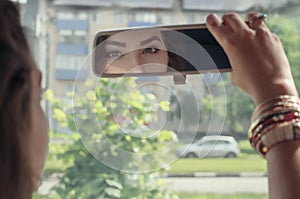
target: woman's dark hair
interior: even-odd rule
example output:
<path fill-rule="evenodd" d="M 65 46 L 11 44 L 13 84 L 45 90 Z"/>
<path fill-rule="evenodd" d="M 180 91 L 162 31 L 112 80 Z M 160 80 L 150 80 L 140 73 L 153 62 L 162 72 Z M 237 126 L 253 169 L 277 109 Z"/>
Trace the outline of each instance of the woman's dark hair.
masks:
<path fill-rule="evenodd" d="M 161 34 L 165 44 L 166 48 L 167 50 L 168 48 L 168 55 L 169 59 L 168 66 L 174 70 L 179 72 L 183 71 L 187 71 L 191 69 L 192 67 L 192 65 L 185 59 L 180 55 L 180 52 L 185 50 L 184 47 L 184 41 L 181 41 L 181 38 L 175 39 L 179 36 L 178 35 L 173 33 L 173 31 L 161 31 Z M 173 41 L 176 39 L 176 41 L 176 42 Z"/>
<path fill-rule="evenodd" d="M 105 65 L 105 49 L 103 44 L 101 44 L 102 42 L 106 40 L 109 36 L 106 35 L 98 37 L 96 44 L 96 48 L 94 50 L 95 61 L 94 64 L 93 69 L 96 74 L 100 76 L 101 76 L 104 71 L 106 66 Z"/>
<path fill-rule="evenodd" d="M 30 123 L 30 99 L 31 97 L 30 72 L 34 65 L 26 39 L 22 28 L 20 24 L 20 16 L 17 6 L 13 3 L 7 0 L 0 0 L 0 25 L 1 29 L 0 34 L 0 180 L 0 198 L 11 199 L 24 199 L 31 198 L 33 189 L 32 184 L 32 174 L 29 163 L 30 164 L 28 152 L 28 138 Z"/>

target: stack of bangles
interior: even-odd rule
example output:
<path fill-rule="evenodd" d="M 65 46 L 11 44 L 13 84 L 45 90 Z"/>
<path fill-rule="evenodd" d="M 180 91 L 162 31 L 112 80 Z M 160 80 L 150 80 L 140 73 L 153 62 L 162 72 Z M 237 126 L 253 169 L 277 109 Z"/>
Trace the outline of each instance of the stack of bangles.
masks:
<path fill-rule="evenodd" d="M 266 153 L 275 145 L 279 143 L 291 140 L 300 140 L 300 101 L 299 97 L 286 95 L 282 95 L 275 98 L 269 99 L 263 102 L 257 106 L 253 113 L 251 120 L 251 125 L 249 129 L 249 139 L 252 146 L 261 156 L 265 158 Z"/>

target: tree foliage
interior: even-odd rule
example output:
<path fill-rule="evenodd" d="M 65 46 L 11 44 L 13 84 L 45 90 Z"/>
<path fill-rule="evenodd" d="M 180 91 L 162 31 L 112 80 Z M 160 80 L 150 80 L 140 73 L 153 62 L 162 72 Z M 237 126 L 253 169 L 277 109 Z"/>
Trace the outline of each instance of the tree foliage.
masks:
<path fill-rule="evenodd" d="M 54 166 L 53 161 L 62 162 L 62 168 L 55 170 L 46 170 L 46 174 L 50 175 L 55 175 L 59 180 L 58 184 L 54 187 L 48 197 L 50 198 L 83 199 L 116 199 L 120 198 L 137 199 L 176 199 L 176 195 L 170 193 L 163 187 L 163 182 L 160 178 L 161 170 L 137 173 L 130 173 L 122 171 L 123 168 L 133 171 L 142 165 L 149 165 L 149 170 L 152 168 L 160 168 L 162 161 L 160 156 L 151 156 L 140 159 L 133 156 L 130 158 L 124 159 L 117 149 L 119 148 L 133 153 L 138 152 L 147 154 L 164 149 L 165 145 L 176 140 L 176 135 L 171 131 L 163 130 L 153 136 L 137 136 L 153 133 L 150 128 L 140 128 L 138 127 L 150 125 L 156 118 L 158 110 L 168 111 L 169 107 L 169 103 L 165 101 L 158 101 L 153 93 L 143 93 L 136 91 L 131 94 L 128 92 L 128 88 L 135 87 L 135 81 L 131 78 L 127 78 L 121 85 L 106 79 L 101 79 L 96 82 L 86 82 L 88 87 L 95 87 L 94 91 L 90 89 L 85 90 L 81 96 L 69 92 L 68 97 L 73 96 L 73 104 L 69 102 L 65 102 L 54 97 L 52 92 L 48 90 L 45 95 L 48 100 L 52 103 L 53 116 L 62 126 L 66 126 L 73 134 L 58 133 L 54 133 L 53 136 L 63 139 L 64 143 L 50 146 L 50 160 Z M 99 161 L 97 157 L 105 157 L 107 156 L 117 160 L 118 165 L 122 165 L 121 169 L 116 169 L 112 168 L 106 163 Z M 124 128 L 135 133 L 134 135 L 129 133 L 123 132 L 119 127 L 120 125 Z M 108 147 L 106 142 L 101 142 L 104 136 L 113 144 Z M 120 86 L 116 97 L 112 94 L 116 86 Z M 97 120 L 100 127 L 95 127 L 93 121 Z M 74 115 L 76 115 L 77 120 L 74 120 Z M 80 117 L 81 123 L 77 122 Z M 77 131 L 81 132 L 79 136 Z"/>

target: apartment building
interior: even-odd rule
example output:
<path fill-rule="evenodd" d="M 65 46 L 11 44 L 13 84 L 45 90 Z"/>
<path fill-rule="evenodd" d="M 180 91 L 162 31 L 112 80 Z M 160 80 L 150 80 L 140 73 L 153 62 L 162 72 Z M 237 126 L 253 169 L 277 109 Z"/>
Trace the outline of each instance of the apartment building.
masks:
<path fill-rule="evenodd" d="M 176 24 L 201 23 L 205 21 L 205 16 L 211 12 L 215 12 L 221 15 L 225 12 L 232 11 L 243 13 L 253 9 L 258 10 L 262 10 L 266 9 L 272 5 L 270 0 L 263 1 L 253 0 L 249 1 L 237 0 L 212 0 L 208 1 L 202 0 L 131 0 L 71 0 L 29 0 L 27 4 L 36 2 L 37 14 L 36 30 L 40 27 L 41 32 L 37 31 L 40 47 L 35 54 L 39 54 L 38 61 L 43 68 L 45 81 L 44 86 L 53 90 L 58 97 L 64 98 L 66 93 L 73 90 L 74 81 L 84 82 L 88 76 L 90 70 L 86 69 L 78 73 L 82 64 L 91 51 L 94 35 L 100 30 L 141 26 L 151 26 L 163 24 Z M 213 83 L 218 80 L 218 76 L 213 78 L 205 78 L 209 83 Z M 199 88 L 194 88 L 199 91 L 200 99 L 204 84 L 199 84 Z M 159 77 L 152 77 L 151 81 L 158 81 Z M 279 5 L 285 1 L 281 0 L 274 4 Z M 178 121 L 174 121 L 169 125 L 174 126 Z M 146 81 L 146 79 L 140 78 L 140 82 Z M 157 93 L 159 97 L 163 95 L 161 93 Z M 157 92 L 165 92 L 166 91 L 154 91 Z M 170 81 L 168 80 L 159 80 L 160 81 Z"/>

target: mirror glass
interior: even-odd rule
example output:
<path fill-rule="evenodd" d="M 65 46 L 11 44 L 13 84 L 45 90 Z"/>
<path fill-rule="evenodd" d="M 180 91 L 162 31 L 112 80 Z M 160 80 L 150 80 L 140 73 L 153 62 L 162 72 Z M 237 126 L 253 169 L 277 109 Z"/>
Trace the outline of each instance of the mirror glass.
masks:
<path fill-rule="evenodd" d="M 97 34 L 94 44 L 94 72 L 99 76 L 107 77 L 126 76 L 168 75 L 176 73 L 187 74 L 191 74 L 216 71 L 221 72 L 230 70 L 230 64 L 223 50 L 212 36 L 207 29 L 202 27 L 186 26 L 182 27 L 178 26 L 177 29 L 161 28 L 142 28 L 127 30 L 104 31 Z"/>

